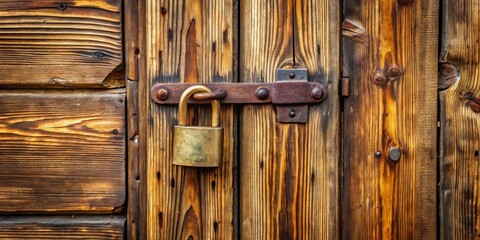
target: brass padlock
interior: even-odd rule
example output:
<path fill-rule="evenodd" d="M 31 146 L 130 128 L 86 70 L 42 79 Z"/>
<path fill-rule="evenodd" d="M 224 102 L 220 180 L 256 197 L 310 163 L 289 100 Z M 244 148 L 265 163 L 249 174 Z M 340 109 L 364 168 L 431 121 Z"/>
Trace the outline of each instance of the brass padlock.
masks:
<path fill-rule="evenodd" d="M 190 97 L 195 93 L 210 92 L 212 91 L 206 87 L 198 85 L 199 86 L 193 86 L 184 91 L 181 96 L 179 104 L 178 125 L 174 127 L 173 163 L 175 165 L 195 167 L 219 167 L 221 162 L 223 150 L 223 128 L 219 127 L 220 119 L 220 104 L 218 100 L 214 100 L 211 102 L 212 108 L 212 127 L 202 126 L 187 126 L 187 103 Z"/>

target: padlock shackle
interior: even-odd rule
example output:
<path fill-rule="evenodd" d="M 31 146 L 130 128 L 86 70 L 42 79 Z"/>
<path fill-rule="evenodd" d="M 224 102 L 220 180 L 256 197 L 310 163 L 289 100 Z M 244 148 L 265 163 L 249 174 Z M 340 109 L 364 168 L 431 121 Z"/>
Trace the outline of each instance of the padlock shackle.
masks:
<path fill-rule="evenodd" d="M 190 87 L 183 92 L 180 99 L 179 104 L 178 125 L 181 126 L 186 126 L 187 124 L 187 104 L 189 99 L 196 93 L 210 92 L 212 91 L 208 88 L 204 86 L 200 85 L 196 85 Z M 212 111 L 212 127 L 219 127 L 220 125 L 220 102 L 217 100 L 213 100 L 211 101 Z"/>

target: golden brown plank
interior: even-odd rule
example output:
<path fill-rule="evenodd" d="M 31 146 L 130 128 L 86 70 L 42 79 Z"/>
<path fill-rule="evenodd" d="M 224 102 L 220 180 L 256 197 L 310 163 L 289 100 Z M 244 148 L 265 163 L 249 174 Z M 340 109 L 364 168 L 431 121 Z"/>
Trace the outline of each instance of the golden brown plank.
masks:
<path fill-rule="evenodd" d="M 199 169 L 172 166 L 172 139 L 173 125 L 176 124 L 177 108 L 170 106 L 159 106 L 151 100 L 149 94 L 144 94 L 155 82 L 209 82 L 213 81 L 228 82 L 233 81 L 233 52 L 234 48 L 233 37 L 233 4 L 231 0 L 212 1 L 176 0 L 165 1 L 147 0 L 146 5 L 146 81 L 141 82 L 140 108 L 147 110 L 140 116 L 141 134 L 146 134 L 146 153 L 141 155 L 147 162 L 147 239 L 154 239 L 228 239 L 233 238 L 233 197 L 234 131 L 234 107 L 222 107 L 221 126 L 225 127 L 224 158 L 221 168 Z M 210 122 L 209 110 L 201 107 L 190 113 L 192 121 L 204 125 Z"/>
<path fill-rule="evenodd" d="M 241 1 L 240 24 L 240 80 L 248 82 L 260 81 L 271 82 L 275 81 L 275 69 L 282 67 L 304 67 L 308 68 L 311 81 L 321 82 L 327 85 L 329 92 L 327 100 L 319 106 L 310 107 L 308 124 L 279 124 L 272 106 L 244 106 L 241 113 L 240 179 L 240 234 L 243 239 L 338 239 L 339 219 L 338 215 L 339 113 L 338 96 L 339 60 L 339 6 L 337 1 L 258 1 Z"/>
<path fill-rule="evenodd" d="M 291 177 L 298 171 L 298 161 L 304 160 L 299 156 L 300 152 L 292 149 L 297 144 L 296 140 L 304 137 L 305 129 L 304 125 L 291 125 L 277 124 L 275 113 L 271 105 L 260 106 L 248 105 L 241 109 L 240 116 L 240 160 L 241 165 L 240 174 L 240 234 L 242 239 L 292 239 L 297 232 L 294 227 L 295 218 L 289 221 L 289 214 L 296 214 L 295 202 L 297 198 L 294 191 L 297 181 Z M 293 1 L 259 1 L 240 1 L 240 15 L 239 80 L 247 82 L 275 82 L 275 68 L 284 67 L 293 67 L 294 63 L 293 44 Z"/>
<path fill-rule="evenodd" d="M 122 63 L 122 41 L 121 0 L 112 1 L 102 0 L 97 1 L 79 0 L 56 1 L 48 0 L 41 1 L 33 0 L 18 1 L 0 0 L 0 77 L 0 87 L 44 87 L 48 88 L 69 87 L 88 87 L 111 88 L 124 86 Z"/>
<path fill-rule="evenodd" d="M 344 38 L 343 42 L 344 76 L 350 77 L 351 89 L 350 96 L 344 100 L 343 151 L 342 221 L 343 225 L 342 235 L 344 239 L 354 238 L 359 239 L 436 239 L 436 124 L 437 94 L 436 87 L 437 65 L 438 1 L 429 0 L 411 1 L 400 0 L 394 1 L 346 0 L 343 7 L 345 22 L 343 31 L 354 30 L 359 38 Z M 390 148 L 399 148 L 401 156 L 397 162 L 389 158 Z"/>
<path fill-rule="evenodd" d="M 87 239 L 123 239 L 124 231 L 125 217 L 121 216 L 90 216 L 51 216 L 47 217 L 35 216 L 16 216 L 0 217 L 0 239 Z"/>
<path fill-rule="evenodd" d="M 27 93 L 19 91 L 1 91 L 0 99 L 0 212 L 96 212 L 94 213 L 119 211 L 125 200 L 125 93 L 118 91 L 97 92 L 61 91 L 36 91 Z"/>
<path fill-rule="evenodd" d="M 297 161 L 300 171 L 297 176 L 297 188 L 298 194 L 296 224 L 298 234 L 297 239 L 339 239 L 340 217 L 338 213 L 339 209 L 340 137 L 340 102 L 338 93 L 340 77 L 340 38 L 339 34 L 340 16 L 340 2 L 336 0 L 321 1 L 315 0 L 295 0 L 295 24 L 294 29 L 295 41 L 295 66 L 306 67 L 309 71 L 310 81 L 320 82 L 326 86 L 328 91 L 328 98 L 318 106 L 310 106 L 309 120 L 306 126 L 304 140 L 296 140 L 298 145 L 294 149 L 300 149 L 301 156 Z"/>
<path fill-rule="evenodd" d="M 440 92 L 441 147 L 440 156 L 440 182 L 439 187 L 440 209 L 440 239 L 477 239 L 480 235 L 480 220 L 478 200 L 480 200 L 479 187 L 480 182 L 479 175 L 480 117 L 479 113 L 480 81 L 480 34 L 479 30 L 480 22 L 479 12 L 480 8 L 479 2 L 474 0 L 460 1 L 444 0 L 441 39 L 441 53 L 440 60 L 443 64 L 441 68 L 442 78 L 440 84 L 447 83 L 445 91 Z M 447 77 L 453 77 L 449 82 Z"/>

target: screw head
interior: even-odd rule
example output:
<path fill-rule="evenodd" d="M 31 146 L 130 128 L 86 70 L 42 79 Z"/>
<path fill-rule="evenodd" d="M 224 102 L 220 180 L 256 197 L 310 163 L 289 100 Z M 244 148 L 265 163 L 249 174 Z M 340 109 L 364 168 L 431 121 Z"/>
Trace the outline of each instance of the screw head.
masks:
<path fill-rule="evenodd" d="M 165 100 L 169 97 L 169 93 L 167 89 L 161 88 L 163 89 L 161 89 L 157 92 L 157 96 L 160 100 L 164 101 Z"/>
<path fill-rule="evenodd" d="M 293 118 L 296 116 L 296 112 L 292 109 L 291 111 L 290 109 L 289 115 L 292 119 Z"/>
<path fill-rule="evenodd" d="M 318 100 L 319 98 L 320 100 L 323 96 L 323 93 L 321 89 L 317 87 L 313 89 L 311 93 L 312 97 Z"/>
<path fill-rule="evenodd" d="M 390 149 L 388 153 L 389 159 L 393 161 L 397 161 L 399 160 L 401 156 L 401 152 L 399 148 L 395 147 L 394 147 L 390 148 Z"/>
<path fill-rule="evenodd" d="M 289 75 L 290 79 L 294 79 L 296 76 L 297 75 L 293 72 L 292 71 Z"/>
<path fill-rule="evenodd" d="M 265 87 L 260 87 L 256 90 L 255 94 L 258 99 L 262 100 L 266 100 L 269 96 L 269 89 Z"/>

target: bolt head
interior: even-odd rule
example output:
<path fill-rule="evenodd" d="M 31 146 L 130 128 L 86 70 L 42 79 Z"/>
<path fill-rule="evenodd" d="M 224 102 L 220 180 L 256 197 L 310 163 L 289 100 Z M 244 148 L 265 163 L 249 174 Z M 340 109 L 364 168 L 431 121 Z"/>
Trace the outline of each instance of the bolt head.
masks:
<path fill-rule="evenodd" d="M 395 147 L 392 147 L 389 151 L 388 153 L 389 159 L 393 161 L 397 161 L 399 160 L 401 156 L 401 152 L 399 148 Z"/>
<path fill-rule="evenodd" d="M 157 93 L 157 97 L 161 100 L 164 101 L 164 100 L 168 99 L 169 95 L 169 93 L 167 89 L 162 89 L 164 88 L 160 89 Z"/>
<path fill-rule="evenodd" d="M 387 74 L 386 74 L 390 81 L 391 80 L 397 80 L 402 74 L 401 70 L 398 68 L 396 67 L 392 67 L 388 69 Z"/>
<path fill-rule="evenodd" d="M 260 87 L 256 90 L 255 94 L 258 99 L 262 100 L 266 100 L 269 96 L 269 89 L 265 87 Z"/>

